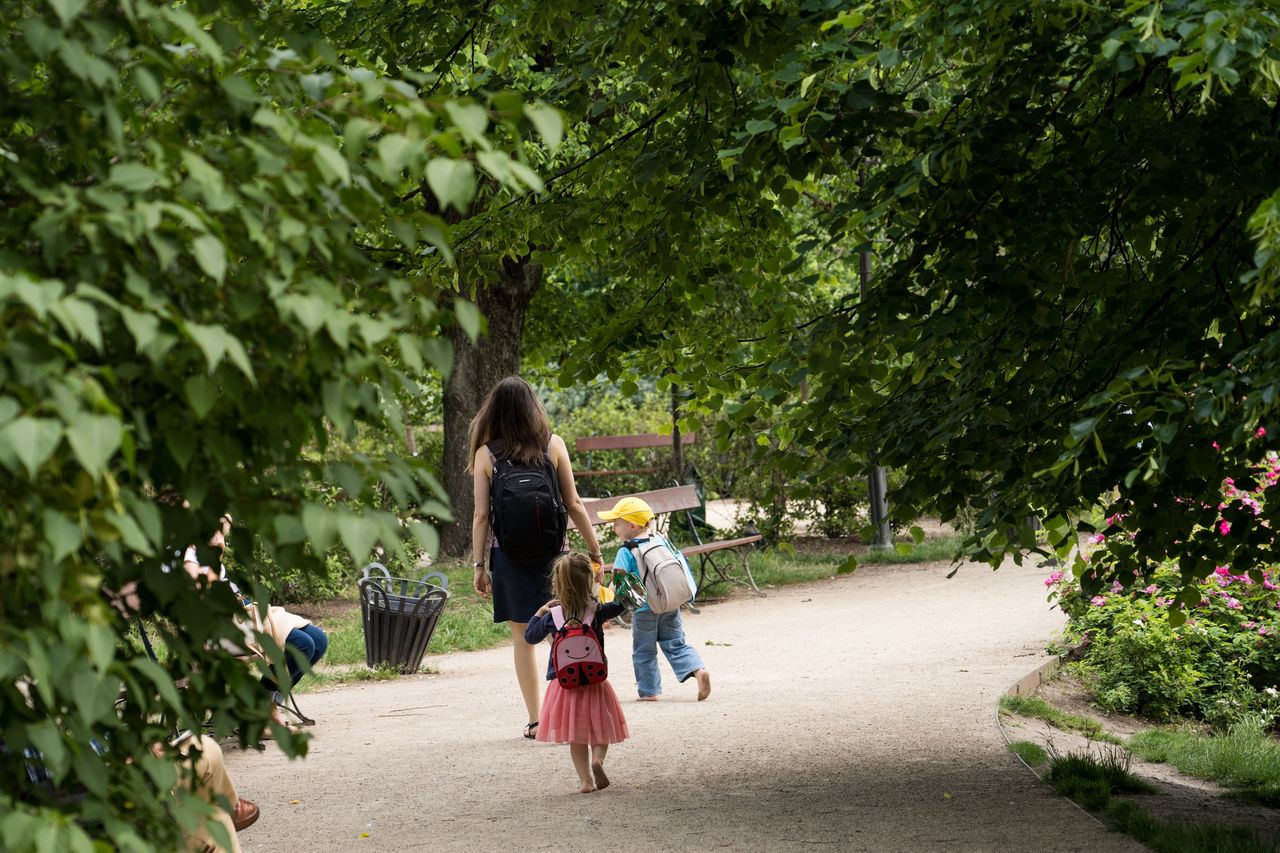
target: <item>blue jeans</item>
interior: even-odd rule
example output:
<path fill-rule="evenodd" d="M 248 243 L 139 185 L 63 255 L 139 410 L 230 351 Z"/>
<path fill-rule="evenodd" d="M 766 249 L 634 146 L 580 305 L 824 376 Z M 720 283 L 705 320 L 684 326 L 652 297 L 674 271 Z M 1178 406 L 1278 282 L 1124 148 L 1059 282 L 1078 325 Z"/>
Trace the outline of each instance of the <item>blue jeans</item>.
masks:
<path fill-rule="evenodd" d="M 305 660 L 308 667 L 318 662 L 328 649 L 328 638 L 324 631 L 312 623 L 299 628 L 292 629 L 286 639 L 285 651 L 287 668 L 291 678 L 291 685 L 296 685 L 302 677 L 304 673 L 299 657 Z M 273 691 L 277 689 L 275 682 L 267 676 L 260 681 L 267 689 Z"/>
<path fill-rule="evenodd" d="M 663 614 L 655 614 L 650 611 L 638 611 L 632 614 L 633 662 L 638 693 L 642 697 L 661 695 L 661 678 L 658 666 L 657 650 L 660 646 L 678 680 L 683 682 L 705 666 L 696 649 L 686 642 L 679 609 Z"/>

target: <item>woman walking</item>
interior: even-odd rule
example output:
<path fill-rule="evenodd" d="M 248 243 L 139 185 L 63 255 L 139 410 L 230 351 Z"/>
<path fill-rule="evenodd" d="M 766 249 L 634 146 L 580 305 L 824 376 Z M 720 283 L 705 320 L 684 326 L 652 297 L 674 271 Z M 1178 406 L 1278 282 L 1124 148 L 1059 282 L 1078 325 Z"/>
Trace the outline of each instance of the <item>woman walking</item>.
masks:
<path fill-rule="evenodd" d="M 515 670 L 528 715 L 523 737 L 536 738 L 541 700 L 541 679 L 535 656 L 535 647 L 524 640 L 527 623 L 551 597 L 551 569 L 558 556 L 566 550 L 564 517 L 571 518 L 586 544 L 590 559 L 598 571 L 602 561 L 599 544 L 575 485 L 571 462 L 563 439 L 552 433 L 546 412 L 529 384 L 517 376 L 501 380 L 490 392 L 470 426 L 470 471 L 473 477 L 474 512 L 472 538 L 475 591 L 484 598 L 492 594 L 495 623 L 507 622 L 513 639 Z"/>

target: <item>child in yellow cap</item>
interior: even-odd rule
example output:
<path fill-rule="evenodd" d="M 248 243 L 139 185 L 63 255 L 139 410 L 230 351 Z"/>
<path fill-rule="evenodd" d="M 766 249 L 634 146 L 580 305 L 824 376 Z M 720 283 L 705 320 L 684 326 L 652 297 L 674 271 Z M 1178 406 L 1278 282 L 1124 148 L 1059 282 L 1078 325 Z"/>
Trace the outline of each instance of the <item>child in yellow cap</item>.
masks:
<path fill-rule="evenodd" d="M 640 701 L 657 701 L 661 694 L 661 681 L 656 652 L 661 647 L 679 682 L 695 677 L 698 686 L 697 701 L 703 701 L 709 696 L 711 689 L 710 675 L 696 649 L 686 641 L 679 609 L 664 613 L 654 613 L 647 604 L 637 609 L 632 616 L 633 665 Z M 654 514 L 650 506 L 640 498 L 626 497 L 619 500 L 613 508 L 599 513 L 601 519 L 613 521 L 613 531 L 623 544 L 614 558 L 614 572 L 625 571 L 639 580 L 640 572 L 632 547 L 645 544 L 653 537 L 665 538 L 651 529 Z M 682 563 L 687 574 L 690 588 L 696 591 L 696 584 L 687 561 L 678 549 L 667 541 L 667 545 Z"/>

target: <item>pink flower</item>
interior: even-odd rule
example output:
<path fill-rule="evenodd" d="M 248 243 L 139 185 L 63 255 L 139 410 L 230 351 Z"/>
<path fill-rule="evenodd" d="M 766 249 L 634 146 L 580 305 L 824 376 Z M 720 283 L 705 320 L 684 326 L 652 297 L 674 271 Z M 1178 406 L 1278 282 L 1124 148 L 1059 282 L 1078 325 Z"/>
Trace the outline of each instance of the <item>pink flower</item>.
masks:
<path fill-rule="evenodd" d="M 1215 567 L 1214 574 L 1221 576 L 1225 576 L 1230 574 L 1230 569 L 1228 566 L 1220 565 Z"/>
<path fill-rule="evenodd" d="M 1279 587 L 1274 583 L 1268 580 L 1263 580 L 1263 586 L 1265 590 L 1276 591 Z"/>
<path fill-rule="evenodd" d="M 1213 440 L 1212 445 L 1213 449 L 1218 450 L 1220 450 L 1220 446 L 1218 442 Z"/>
<path fill-rule="evenodd" d="M 1242 609 L 1240 602 L 1234 598 L 1228 598 L 1226 604 L 1227 608 L 1232 609 Z"/>
<path fill-rule="evenodd" d="M 1267 433 L 1266 429 L 1260 426 L 1255 433 L 1257 437 L 1266 437 Z"/>
<path fill-rule="evenodd" d="M 1106 598 L 1101 595 L 1095 595 L 1090 600 L 1090 604 L 1096 607 L 1105 606 L 1106 602 Z"/>
<path fill-rule="evenodd" d="M 1149 595 L 1156 593 L 1158 589 L 1157 585 L 1151 584 L 1144 588 L 1143 592 Z"/>
<path fill-rule="evenodd" d="M 1158 597 L 1154 600 L 1157 607 L 1167 607 L 1172 603 L 1172 599 L 1164 597 Z"/>
<path fill-rule="evenodd" d="M 1106 538 L 1104 534 L 1098 533 L 1088 538 L 1088 544 L 1099 544 L 1105 541 Z"/>
<path fill-rule="evenodd" d="M 1044 580 L 1044 585 L 1047 587 L 1052 586 L 1061 581 L 1064 576 L 1064 572 L 1054 572 Z"/>
<path fill-rule="evenodd" d="M 1229 534 L 1231 530 L 1231 523 L 1224 520 L 1219 525 L 1219 533 L 1224 536 Z"/>
<path fill-rule="evenodd" d="M 1113 582 L 1111 589 L 1111 593 L 1118 593 L 1122 592 L 1124 588 L 1122 584 L 1118 580 Z"/>

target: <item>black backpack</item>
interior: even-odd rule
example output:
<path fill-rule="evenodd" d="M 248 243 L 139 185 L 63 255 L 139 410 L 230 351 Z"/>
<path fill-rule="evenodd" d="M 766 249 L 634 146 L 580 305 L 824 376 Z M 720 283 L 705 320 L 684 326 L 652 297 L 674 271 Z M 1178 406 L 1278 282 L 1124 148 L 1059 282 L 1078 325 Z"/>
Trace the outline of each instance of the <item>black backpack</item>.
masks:
<path fill-rule="evenodd" d="M 567 513 L 560 491 L 555 469 L 545 449 L 538 463 L 527 465 L 514 460 L 490 445 L 488 449 L 493 459 L 490 500 L 490 515 L 491 527 L 505 556 L 516 561 L 546 560 L 559 554 L 563 550 L 567 527 Z"/>

